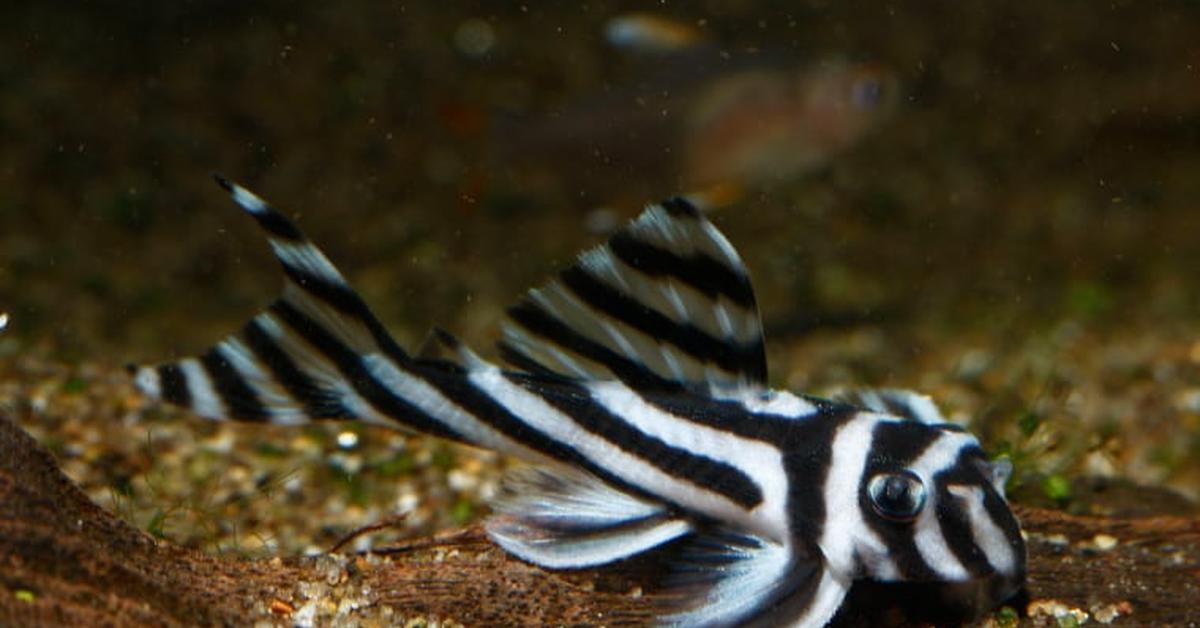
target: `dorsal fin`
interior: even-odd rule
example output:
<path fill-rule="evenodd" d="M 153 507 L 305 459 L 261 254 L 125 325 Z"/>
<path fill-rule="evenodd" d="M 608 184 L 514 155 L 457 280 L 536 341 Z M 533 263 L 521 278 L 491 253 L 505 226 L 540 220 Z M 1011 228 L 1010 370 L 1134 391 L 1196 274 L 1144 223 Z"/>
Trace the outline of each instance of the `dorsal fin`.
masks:
<path fill-rule="evenodd" d="M 586 252 L 556 280 L 529 292 L 520 303 L 509 309 L 500 348 L 506 359 L 520 369 L 583 379 L 620 379 L 639 388 L 682 388 L 710 394 L 765 387 L 767 371 L 760 318 L 750 280 L 740 257 L 725 237 L 688 201 L 678 198 L 648 207 L 641 216 L 613 235 L 607 243 Z"/>

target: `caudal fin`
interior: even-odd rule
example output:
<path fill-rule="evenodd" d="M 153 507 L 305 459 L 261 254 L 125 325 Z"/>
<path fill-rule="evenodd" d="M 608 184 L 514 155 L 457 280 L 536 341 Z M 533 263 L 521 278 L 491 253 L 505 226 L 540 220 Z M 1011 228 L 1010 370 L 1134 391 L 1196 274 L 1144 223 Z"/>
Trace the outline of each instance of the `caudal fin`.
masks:
<path fill-rule="evenodd" d="M 207 418 L 294 424 L 316 419 L 364 419 L 404 427 L 453 438 L 462 438 L 454 430 L 416 407 L 421 390 L 404 396 L 408 355 L 399 347 L 334 265 L 289 219 L 249 191 L 217 175 L 216 180 L 262 228 L 286 276 L 282 295 L 241 329 L 198 356 L 152 366 L 129 367 L 138 388 L 147 396 L 179 405 Z"/>

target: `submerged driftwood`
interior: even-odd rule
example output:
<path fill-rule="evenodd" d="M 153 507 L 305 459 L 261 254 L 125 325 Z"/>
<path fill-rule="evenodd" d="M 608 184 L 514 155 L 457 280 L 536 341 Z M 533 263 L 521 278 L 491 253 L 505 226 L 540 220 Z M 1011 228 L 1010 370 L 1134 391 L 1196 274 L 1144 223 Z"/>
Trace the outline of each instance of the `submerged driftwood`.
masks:
<path fill-rule="evenodd" d="M 63 625 L 324 624 L 340 619 L 364 625 L 404 624 L 421 618 L 473 625 L 633 625 L 646 623 L 662 600 L 653 591 L 660 561 L 640 560 L 597 571 L 547 572 L 504 555 L 475 527 L 422 539 L 377 554 L 253 560 L 209 555 L 156 539 L 96 506 L 60 472 L 52 456 L 6 418 L 0 417 L 0 626 Z M 1119 625 L 1195 625 L 1200 616 L 1200 519 L 1176 517 L 1113 519 L 1074 517 L 1055 511 L 1022 508 L 1019 514 L 1030 536 L 1029 596 L 1015 605 L 1036 624 L 1057 625 L 1070 614 Z M 921 625 L 915 616 L 938 620 L 916 590 L 877 586 L 856 588 L 842 625 Z"/>

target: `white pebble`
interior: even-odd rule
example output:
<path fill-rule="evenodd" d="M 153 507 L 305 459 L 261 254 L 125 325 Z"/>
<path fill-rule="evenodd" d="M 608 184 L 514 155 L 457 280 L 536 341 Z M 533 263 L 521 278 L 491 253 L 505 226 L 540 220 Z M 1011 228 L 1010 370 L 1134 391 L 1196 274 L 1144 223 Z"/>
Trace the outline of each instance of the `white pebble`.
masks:
<path fill-rule="evenodd" d="M 359 438 L 358 434 L 352 431 L 342 431 L 336 436 L 337 445 L 344 449 L 352 449 L 357 446 L 359 442 Z"/>

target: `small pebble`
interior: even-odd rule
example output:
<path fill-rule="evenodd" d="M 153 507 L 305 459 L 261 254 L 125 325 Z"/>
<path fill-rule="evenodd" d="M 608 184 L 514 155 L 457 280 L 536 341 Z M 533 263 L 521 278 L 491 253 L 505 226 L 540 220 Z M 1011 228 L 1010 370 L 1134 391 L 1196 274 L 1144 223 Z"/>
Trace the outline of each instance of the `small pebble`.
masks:
<path fill-rule="evenodd" d="M 1127 600 L 1122 602 L 1104 605 L 1094 608 L 1092 614 L 1096 621 L 1102 624 L 1110 624 L 1118 617 L 1132 613 L 1133 607 Z"/>
<path fill-rule="evenodd" d="M 307 628 L 315 625 L 315 621 L 317 612 L 317 602 L 310 600 L 303 605 L 292 616 L 292 625 L 298 628 Z"/>
<path fill-rule="evenodd" d="M 1030 618 L 1036 618 L 1040 616 L 1053 617 L 1060 626 L 1076 626 L 1087 622 L 1090 617 L 1087 612 L 1076 608 L 1072 608 L 1057 600 L 1034 600 L 1027 606 L 1027 613 Z"/>
<path fill-rule="evenodd" d="M 1056 547 L 1066 547 L 1070 545 L 1069 539 L 1064 535 L 1060 533 L 1056 533 L 1045 536 L 1045 542 Z"/>
<path fill-rule="evenodd" d="M 283 616 L 289 616 L 295 612 L 295 607 L 283 600 L 275 599 L 270 604 L 270 612 L 273 614 Z"/>
<path fill-rule="evenodd" d="M 339 433 L 336 438 L 336 441 L 339 447 L 343 449 L 353 449 L 359 444 L 359 435 L 352 431 L 347 430 Z"/>

